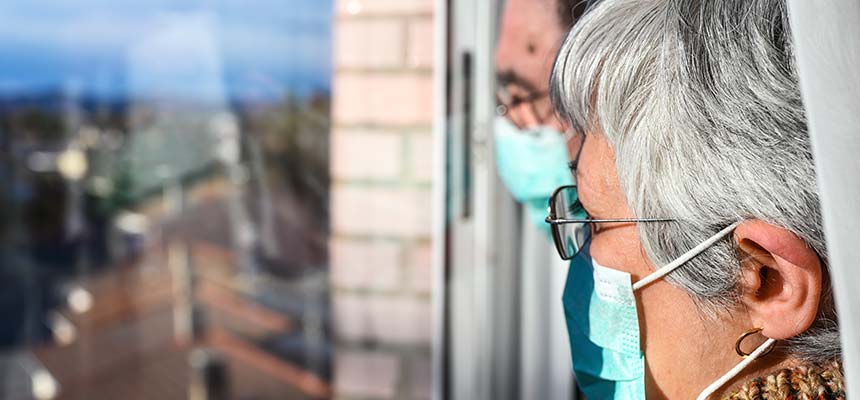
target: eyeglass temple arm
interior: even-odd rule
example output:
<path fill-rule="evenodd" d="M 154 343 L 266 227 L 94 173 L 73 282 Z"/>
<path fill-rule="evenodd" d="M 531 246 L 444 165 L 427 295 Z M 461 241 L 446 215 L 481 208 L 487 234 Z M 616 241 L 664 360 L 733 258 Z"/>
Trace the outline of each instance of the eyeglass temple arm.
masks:
<path fill-rule="evenodd" d="M 635 222 L 637 223 L 642 222 L 664 222 L 677 221 L 677 219 L 671 218 L 646 218 L 614 219 L 554 219 L 546 216 L 545 222 L 551 224 L 587 223 L 612 223 Z"/>

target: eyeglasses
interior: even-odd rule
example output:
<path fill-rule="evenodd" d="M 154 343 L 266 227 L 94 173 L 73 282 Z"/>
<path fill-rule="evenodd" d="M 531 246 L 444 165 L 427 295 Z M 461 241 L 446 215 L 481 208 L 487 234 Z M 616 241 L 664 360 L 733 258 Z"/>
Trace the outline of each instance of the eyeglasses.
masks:
<path fill-rule="evenodd" d="M 549 202 L 549 215 L 545 221 L 550 224 L 554 242 L 558 252 L 563 260 L 571 260 L 589 242 L 592 236 L 592 225 L 599 223 L 642 223 L 675 221 L 677 219 L 667 218 L 629 218 L 607 219 L 591 219 L 578 197 L 576 185 L 568 185 L 557 188 L 553 193 Z"/>
<path fill-rule="evenodd" d="M 549 120 L 553 114 L 548 92 L 544 91 L 530 91 L 522 95 L 512 95 L 508 90 L 506 86 L 501 86 L 496 89 L 497 104 L 496 111 L 499 116 L 506 116 L 510 118 L 517 119 L 511 112 L 519 107 L 524 106 L 529 107 L 527 111 L 530 115 L 537 123 L 542 124 Z M 525 121 L 513 120 L 514 124 L 521 127 L 525 124 Z"/>

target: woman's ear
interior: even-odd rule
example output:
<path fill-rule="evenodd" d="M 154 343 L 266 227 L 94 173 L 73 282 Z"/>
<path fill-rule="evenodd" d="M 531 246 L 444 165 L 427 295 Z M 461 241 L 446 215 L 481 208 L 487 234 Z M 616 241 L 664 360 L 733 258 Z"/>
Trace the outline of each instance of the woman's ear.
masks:
<path fill-rule="evenodd" d="M 739 247 L 742 259 L 741 300 L 747 308 L 753 323 L 758 327 L 763 328 L 762 335 L 776 339 L 784 339 L 793 337 L 807 330 L 817 316 L 822 289 L 822 265 L 817 253 L 800 238 L 786 229 L 769 224 L 760 220 L 748 220 L 739 225 L 734 232 L 734 237 Z"/>

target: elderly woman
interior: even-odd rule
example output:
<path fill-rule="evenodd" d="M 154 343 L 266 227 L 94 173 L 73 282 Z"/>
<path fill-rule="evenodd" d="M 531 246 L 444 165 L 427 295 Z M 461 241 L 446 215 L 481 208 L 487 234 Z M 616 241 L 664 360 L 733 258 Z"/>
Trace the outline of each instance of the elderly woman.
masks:
<path fill-rule="evenodd" d="M 838 328 L 830 285 L 813 162 L 793 57 L 785 0 L 604 0 L 591 9 L 570 32 L 555 62 L 551 86 L 556 107 L 582 142 L 575 164 L 576 185 L 559 188 L 552 197 L 548 219 L 561 257 L 572 260 L 563 297 L 577 381 L 588 399 L 728 398 L 735 399 L 844 399 Z"/>

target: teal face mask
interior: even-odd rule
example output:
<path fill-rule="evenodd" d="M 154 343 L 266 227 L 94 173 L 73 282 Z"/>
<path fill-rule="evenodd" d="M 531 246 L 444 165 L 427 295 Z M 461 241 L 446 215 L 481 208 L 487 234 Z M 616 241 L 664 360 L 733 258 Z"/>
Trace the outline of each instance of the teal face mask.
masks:
<path fill-rule="evenodd" d="M 633 284 L 630 274 L 598 264 L 590 255 L 590 246 L 586 245 L 571 261 L 563 296 L 563 302 L 569 337 L 573 367 L 578 385 L 588 399 L 625 399 L 630 400 L 645 399 L 645 359 L 640 347 L 640 328 L 634 291 L 654 282 L 685 263 L 730 233 L 736 227 L 737 222 L 726 228 L 672 262 Z M 774 339 L 769 339 L 729 372 L 709 386 L 699 395 L 698 399 L 705 399 L 737 374 L 774 344 Z"/>
<path fill-rule="evenodd" d="M 497 169 L 502 181 L 516 200 L 525 206 L 531 220 L 543 230 L 549 233 L 549 226 L 544 223 L 548 201 L 552 193 L 557 187 L 572 184 L 572 177 L 568 165 L 569 159 L 564 135 L 553 128 L 544 126 L 533 130 L 520 130 L 505 117 L 497 117 L 494 124 L 495 138 L 495 152 Z"/>
<path fill-rule="evenodd" d="M 629 274 L 601 266 L 591 259 L 588 246 L 575 256 L 571 262 L 563 295 L 563 302 L 569 337 L 573 367 L 578 385 L 588 399 L 645 399 L 644 374 L 644 355 L 640 349 L 639 323 L 636 304 L 631 285 L 631 278 Z"/>

